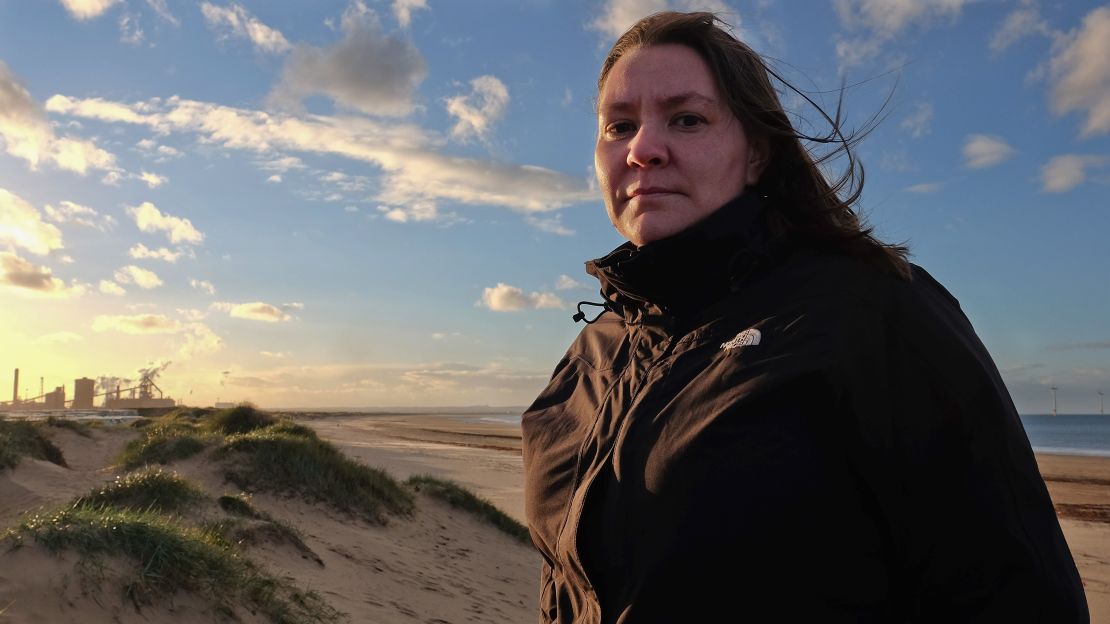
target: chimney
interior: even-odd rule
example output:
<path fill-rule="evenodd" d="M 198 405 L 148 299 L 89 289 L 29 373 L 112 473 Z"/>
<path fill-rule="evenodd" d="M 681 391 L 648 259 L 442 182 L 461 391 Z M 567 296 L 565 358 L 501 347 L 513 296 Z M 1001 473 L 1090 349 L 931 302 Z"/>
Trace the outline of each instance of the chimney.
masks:
<path fill-rule="evenodd" d="M 18 396 L 19 374 L 19 370 L 20 369 L 16 368 L 14 373 L 13 394 L 13 404 L 18 402 Z"/>

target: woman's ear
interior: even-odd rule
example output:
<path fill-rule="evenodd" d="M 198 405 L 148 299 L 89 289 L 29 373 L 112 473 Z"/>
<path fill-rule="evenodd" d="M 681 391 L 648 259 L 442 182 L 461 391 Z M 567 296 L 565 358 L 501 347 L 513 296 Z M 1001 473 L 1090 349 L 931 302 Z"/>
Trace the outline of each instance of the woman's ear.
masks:
<path fill-rule="evenodd" d="M 757 184 L 769 161 L 769 145 L 767 140 L 763 138 L 755 138 L 750 141 L 748 147 L 748 161 L 746 171 L 746 185 L 753 186 Z"/>

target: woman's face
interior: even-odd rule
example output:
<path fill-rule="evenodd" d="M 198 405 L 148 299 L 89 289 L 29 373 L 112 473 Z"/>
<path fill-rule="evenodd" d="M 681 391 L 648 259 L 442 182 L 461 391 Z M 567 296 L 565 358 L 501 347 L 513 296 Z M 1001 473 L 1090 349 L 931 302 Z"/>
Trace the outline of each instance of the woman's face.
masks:
<path fill-rule="evenodd" d="M 595 152 L 595 167 L 609 217 L 619 233 L 638 246 L 676 234 L 704 218 L 757 182 L 763 167 L 763 153 L 749 143 L 741 123 L 723 103 L 709 68 L 697 53 L 684 45 L 668 44 L 641 48 L 625 54 L 612 66 L 599 95 L 599 129 Z"/>

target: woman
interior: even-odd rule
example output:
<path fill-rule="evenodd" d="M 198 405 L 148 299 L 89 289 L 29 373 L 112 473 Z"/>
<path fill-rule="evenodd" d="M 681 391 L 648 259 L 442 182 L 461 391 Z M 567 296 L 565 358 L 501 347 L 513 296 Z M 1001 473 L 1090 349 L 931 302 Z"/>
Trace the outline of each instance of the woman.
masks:
<path fill-rule="evenodd" d="M 850 207 L 860 189 L 840 197 L 856 170 L 830 186 L 790 125 L 759 57 L 720 28 L 712 13 L 662 13 L 641 20 L 617 41 L 602 68 L 599 86 L 596 167 L 608 214 L 628 243 L 586 266 L 600 281 L 606 310 L 584 329 L 523 419 L 527 514 L 534 542 L 542 554 L 540 622 L 1082 622 L 1088 619 L 1082 586 L 1017 414 L 993 363 L 952 297 L 922 269 L 907 263 L 905 248 L 881 243 L 862 227 Z"/>

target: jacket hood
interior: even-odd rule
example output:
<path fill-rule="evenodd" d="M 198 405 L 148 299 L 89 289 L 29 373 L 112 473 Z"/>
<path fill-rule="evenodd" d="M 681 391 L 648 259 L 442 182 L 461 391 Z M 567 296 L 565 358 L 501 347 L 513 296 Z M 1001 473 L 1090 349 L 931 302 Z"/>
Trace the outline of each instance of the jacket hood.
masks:
<path fill-rule="evenodd" d="M 759 268 L 768 265 L 779 245 L 770 240 L 764 224 L 764 201 L 753 192 L 737 197 L 689 228 L 673 236 L 638 247 L 630 242 L 621 245 L 605 256 L 586 263 L 586 272 L 599 280 L 606 307 L 621 315 L 630 323 L 639 322 L 645 314 L 661 313 L 669 316 L 686 317 L 733 292 Z"/>

